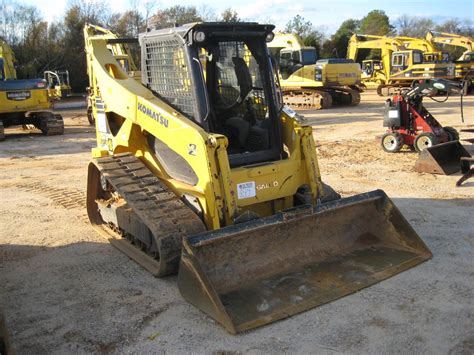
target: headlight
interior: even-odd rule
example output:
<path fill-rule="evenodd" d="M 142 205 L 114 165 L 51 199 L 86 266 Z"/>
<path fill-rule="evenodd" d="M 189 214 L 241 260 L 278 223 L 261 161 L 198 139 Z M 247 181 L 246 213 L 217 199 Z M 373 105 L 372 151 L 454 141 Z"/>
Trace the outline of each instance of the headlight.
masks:
<path fill-rule="evenodd" d="M 274 38 L 274 34 L 275 33 L 271 32 L 267 34 L 266 38 L 266 42 L 271 42 Z"/>
<path fill-rule="evenodd" d="M 193 34 L 195 35 L 193 36 L 195 41 L 199 43 L 204 42 L 204 41 L 206 38 L 206 36 L 204 32 L 200 31 L 197 32 Z"/>

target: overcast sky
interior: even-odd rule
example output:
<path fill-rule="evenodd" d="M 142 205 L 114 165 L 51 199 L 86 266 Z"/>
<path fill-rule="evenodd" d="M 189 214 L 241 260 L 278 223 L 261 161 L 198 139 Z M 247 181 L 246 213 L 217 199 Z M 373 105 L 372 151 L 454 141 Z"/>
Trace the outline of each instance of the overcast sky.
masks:
<path fill-rule="evenodd" d="M 313 25 L 329 34 L 335 32 L 341 23 L 348 18 L 360 19 L 373 9 L 380 9 L 385 11 L 393 23 L 399 15 L 408 14 L 414 16 L 421 16 L 430 17 L 436 22 L 441 22 L 447 18 L 456 17 L 462 19 L 474 19 L 474 0 L 396 0 L 392 1 L 360 0 L 305 0 L 301 1 L 295 0 L 251 0 L 229 1 L 207 0 L 202 2 L 185 0 L 177 1 L 156 1 L 156 9 L 177 5 L 193 5 L 197 7 L 204 3 L 213 8 L 216 13 L 220 13 L 226 8 L 231 7 L 238 12 L 239 17 L 252 21 L 265 22 L 271 22 L 281 29 L 291 19 L 298 14 L 311 21 Z M 60 19 L 67 6 L 68 1 L 41 0 L 0 0 L 8 2 L 18 2 L 37 6 L 42 12 L 44 17 L 49 21 Z M 110 4 L 111 12 L 120 12 L 130 8 L 130 0 L 107 0 Z"/>

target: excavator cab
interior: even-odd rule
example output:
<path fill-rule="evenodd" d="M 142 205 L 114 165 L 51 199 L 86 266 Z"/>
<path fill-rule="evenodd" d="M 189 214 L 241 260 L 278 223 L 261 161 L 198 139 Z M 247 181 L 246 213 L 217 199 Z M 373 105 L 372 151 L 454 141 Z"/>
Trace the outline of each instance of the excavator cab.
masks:
<path fill-rule="evenodd" d="M 280 51 L 278 61 L 281 74 L 283 79 L 286 79 L 292 74 L 306 65 L 312 65 L 316 63 L 317 59 L 317 53 L 315 48 L 311 47 L 305 47 L 296 50 L 288 49 L 283 49 Z"/>
<path fill-rule="evenodd" d="M 412 50 L 410 51 L 398 51 L 393 53 L 392 56 L 391 75 L 405 70 L 410 66 L 423 63 L 423 52 L 416 50 Z"/>
<path fill-rule="evenodd" d="M 380 60 L 366 60 L 362 61 L 362 75 L 365 77 L 369 77 L 373 76 L 376 72 L 383 70 L 383 62 Z"/>

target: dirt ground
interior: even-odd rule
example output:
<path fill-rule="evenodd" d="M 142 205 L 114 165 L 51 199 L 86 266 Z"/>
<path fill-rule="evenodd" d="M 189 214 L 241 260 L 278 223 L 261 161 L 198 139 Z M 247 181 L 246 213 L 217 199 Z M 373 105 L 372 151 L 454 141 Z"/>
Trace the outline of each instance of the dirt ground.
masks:
<path fill-rule="evenodd" d="M 433 252 L 432 260 L 357 293 L 276 323 L 235 336 L 229 334 L 219 325 L 182 299 L 178 291 L 175 276 L 161 279 L 154 278 L 105 241 L 88 225 L 84 203 L 87 164 L 95 141 L 93 129 L 88 125 L 84 111 L 64 111 L 66 129 L 64 137 L 43 137 L 39 133 L 7 129 L 7 140 L 0 145 L 0 306 L 3 310 L 15 353 L 224 353 L 378 353 L 470 354 L 474 348 L 474 178 L 458 189 L 454 185 L 460 175 L 438 176 L 413 172 L 416 153 L 408 151 L 392 154 L 384 153 L 375 138 L 383 133 L 382 120 L 383 100 L 372 93 L 363 93 L 361 106 L 303 113 L 314 128 L 323 179 L 345 196 L 379 188 L 385 190 Z M 442 123 L 457 128 L 474 128 L 474 96 L 465 99 L 465 124 L 461 123 L 458 97 L 451 98 L 443 105 L 427 100 L 427 106 Z"/>

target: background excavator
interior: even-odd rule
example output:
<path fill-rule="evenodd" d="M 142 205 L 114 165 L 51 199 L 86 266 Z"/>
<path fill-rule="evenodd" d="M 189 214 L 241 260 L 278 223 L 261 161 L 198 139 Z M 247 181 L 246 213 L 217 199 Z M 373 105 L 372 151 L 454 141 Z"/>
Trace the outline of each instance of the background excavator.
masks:
<path fill-rule="evenodd" d="M 467 91 L 472 93 L 474 86 L 474 39 L 470 37 L 461 35 L 441 32 L 429 31 L 426 35 L 426 40 L 434 45 L 445 45 L 457 48 L 460 48 L 464 50 L 460 57 L 454 61 L 455 67 L 455 78 L 458 80 L 463 80 L 470 79 Z"/>
<path fill-rule="evenodd" d="M 351 60 L 345 59 L 323 59 L 317 60 L 317 53 L 315 47 L 306 47 L 297 35 L 277 32 L 272 41 L 267 44 L 271 55 L 278 67 L 280 75 L 279 79 L 284 103 L 295 108 L 330 108 L 333 104 L 354 106 L 359 104 L 360 96 L 358 86 L 360 82 L 360 65 Z"/>
<path fill-rule="evenodd" d="M 97 141 L 88 170 L 87 195 L 87 211 L 92 225 L 114 245 L 154 275 L 163 276 L 178 272 L 178 287 L 184 298 L 225 326 L 229 332 L 235 333 L 266 324 L 306 310 L 354 292 L 423 262 L 433 255 L 389 198 L 380 190 L 343 198 L 322 183 L 311 127 L 304 124 L 302 117 L 283 105 L 266 43 L 272 39 L 274 26 L 251 23 L 195 23 L 162 30 L 151 30 L 140 35 L 141 71 L 130 71 L 131 57 L 126 47 L 135 40 L 118 38 L 103 28 L 86 24 L 84 31 L 92 114 L 96 124 Z M 110 46 L 121 46 L 122 55 L 110 50 Z"/>
<path fill-rule="evenodd" d="M 432 42 L 425 39 L 405 36 L 397 36 L 396 39 L 402 42 L 403 45 L 406 49 L 419 50 L 423 52 L 423 63 L 438 62 L 449 62 L 450 60 L 448 52 L 439 51 L 435 45 Z"/>
<path fill-rule="evenodd" d="M 46 81 L 43 79 L 17 79 L 15 67 L 15 58 L 13 52 L 8 44 L 4 41 L 0 39 L 0 140 L 5 140 L 4 128 L 9 126 L 18 125 L 32 125 L 41 130 L 44 135 L 52 135 L 63 134 L 64 130 L 63 118 L 59 115 L 50 112 L 51 104 Z"/>
<path fill-rule="evenodd" d="M 379 94 L 381 95 L 390 93 L 388 89 L 395 87 L 407 87 L 411 85 L 414 80 L 430 79 L 435 78 L 454 79 L 455 71 L 455 67 L 453 63 L 443 63 L 433 62 L 425 63 L 423 60 L 423 52 L 420 50 L 407 49 L 404 45 L 402 41 L 396 38 L 354 34 L 350 37 L 347 54 L 348 58 L 358 62 L 361 50 L 376 50 L 380 51 L 379 59 L 362 61 L 362 82 L 369 87 L 376 87 Z"/>

